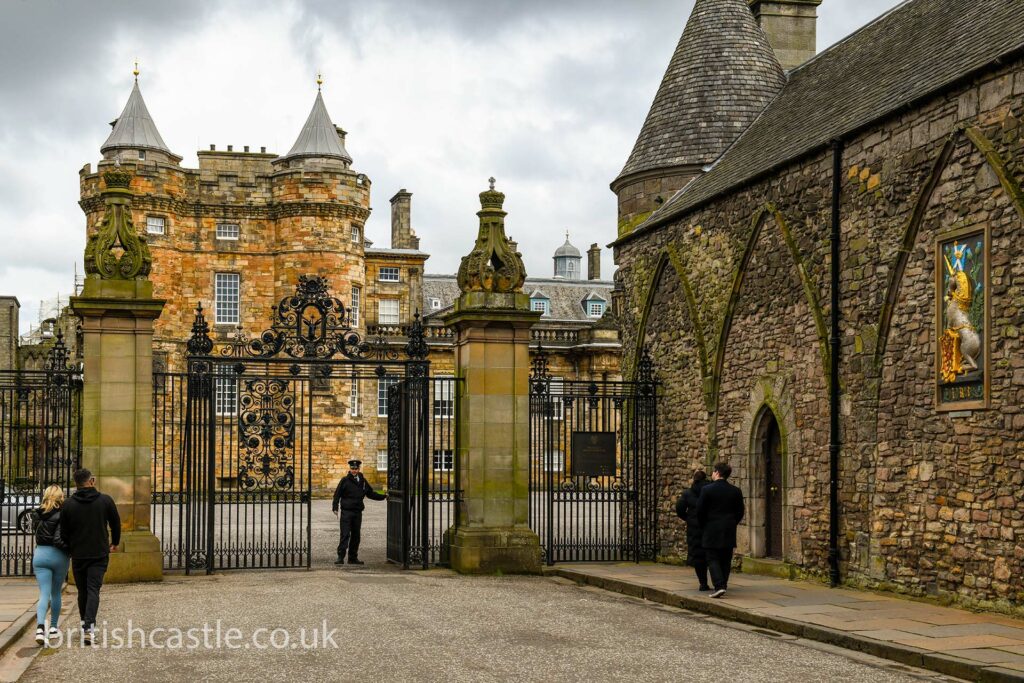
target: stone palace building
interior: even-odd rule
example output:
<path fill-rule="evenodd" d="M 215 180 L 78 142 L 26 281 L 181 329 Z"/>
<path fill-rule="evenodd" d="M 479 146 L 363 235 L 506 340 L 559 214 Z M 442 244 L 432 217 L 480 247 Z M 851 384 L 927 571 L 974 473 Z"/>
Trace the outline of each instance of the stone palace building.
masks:
<path fill-rule="evenodd" d="M 375 246 L 363 232 L 370 213 L 371 180 L 355 168 L 345 145 L 346 132 L 333 124 L 320 91 L 292 149 L 282 156 L 246 147 L 198 151 L 199 168 L 185 168 L 163 140 L 144 101 L 136 79 L 126 105 L 100 149 L 102 158 L 95 168 L 88 164 L 80 170 L 81 198 L 88 233 L 93 235 L 104 217 L 103 173 L 118 164 L 132 171 L 131 218 L 152 252 L 154 296 L 167 302 L 154 328 L 154 367 L 164 373 L 185 371 L 185 343 L 190 333 L 197 303 L 204 307 L 214 340 L 224 346 L 243 338 L 255 338 L 270 326 L 272 307 L 294 292 L 300 275 L 326 276 L 332 293 L 351 309 L 351 327 L 367 339 L 381 340 L 397 349 L 404 347 L 412 316 L 421 314 L 426 325 L 433 376 L 453 374 L 453 332 L 439 321 L 460 293 L 454 275 L 425 274 L 429 254 L 422 249 L 411 218 L 411 193 L 402 188 L 391 199 L 391 247 Z M 554 252 L 552 276 L 526 280 L 533 309 L 544 313 L 533 332 L 533 348 L 544 346 L 553 376 L 566 379 L 619 378 L 619 333 L 611 313 L 612 281 L 600 279 L 600 247 L 591 245 L 584 274 L 583 254 L 567 240 Z M 386 454 L 387 389 L 393 377 L 356 380 L 321 412 L 332 420 L 320 431 L 333 435 L 313 463 L 314 490 L 330 491 L 351 456 L 362 458 L 372 482 L 383 485 Z M 453 455 L 450 450 L 436 455 L 438 470 L 451 471 Z M 220 392 L 218 412 L 234 410 L 232 392 Z M 3 309 L 17 330 L 17 308 L 14 299 Z"/>
<path fill-rule="evenodd" d="M 810 575 L 1020 611 L 1024 606 L 1019 580 L 1024 573 L 1024 188 L 1024 6 L 1004 0 L 908 0 L 822 53 L 814 55 L 816 10 L 821 0 L 697 0 L 632 152 L 612 188 L 619 198 L 619 233 L 613 245 L 623 294 L 624 374 L 631 375 L 644 344 L 658 360 L 664 388 L 660 472 L 662 553 L 684 554 L 686 535 L 671 506 L 696 469 L 729 460 L 749 505 L 738 548 L 749 568 Z"/>

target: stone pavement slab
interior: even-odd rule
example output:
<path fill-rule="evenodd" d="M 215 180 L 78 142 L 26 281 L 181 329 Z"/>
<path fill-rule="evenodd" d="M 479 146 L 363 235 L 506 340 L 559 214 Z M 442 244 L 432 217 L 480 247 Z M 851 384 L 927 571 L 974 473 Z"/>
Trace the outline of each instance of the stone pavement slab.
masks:
<path fill-rule="evenodd" d="M 878 593 L 842 588 L 830 588 L 820 584 L 746 574 L 733 575 L 726 598 L 715 600 L 698 591 L 692 569 L 666 564 L 564 564 L 545 569 L 549 574 L 614 591 L 852 649 L 971 680 L 1024 680 L 1024 621 L 1002 615 L 978 613 Z"/>
<path fill-rule="evenodd" d="M 34 625 L 35 617 L 35 611 L 38 600 L 38 588 L 34 578 L 6 578 L 0 579 L 0 657 L 21 636 L 23 632 Z"/>

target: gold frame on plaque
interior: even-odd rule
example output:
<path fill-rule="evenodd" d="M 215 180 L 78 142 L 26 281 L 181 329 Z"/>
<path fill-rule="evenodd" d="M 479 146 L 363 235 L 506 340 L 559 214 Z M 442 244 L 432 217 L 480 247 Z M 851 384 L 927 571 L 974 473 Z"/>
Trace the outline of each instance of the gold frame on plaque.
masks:
<path fill-rule="evenodd" d="M 988 409 L 990 400 L 991 354 L 990 238 L 989 226 L 983 225 L 944 232 L 936 236 L 934 257 L 935 275 L 935 372 L 933 380 L 935 384 L 935 406 L 937 411 L 954 411 Z M 943 250 L 945 245 L 976 236 L 983 240 L 982 257 L 983 261 L 981 290 L 984 298 L 982 309 L 984 319 L 981 332 L 980 346 L 981 362 L 978 368 L 982 374 L 980 385 L 975 381 L 960 388 L 965 394 L 963 400 L 951 400 L 943 395 L 943 389 L 954 383 L 945 380 L 945 376 L 954 376 L 963 373 L 960 343 L 964 337 L 958 333 L 960 329 L 975 329 L 966 323 L 960 327 L 945 327 L 945 311 L 947 303 L 945 275 L 957 272 L 956 266 L 949 261 Z M 949 296 L 962 307 L 969 306 L 975 292 L 963 290 L 970 281 L 961 267 L 959 273 L 963 280 Z M 979 385 L 982 395 L 976 396 Z"/>

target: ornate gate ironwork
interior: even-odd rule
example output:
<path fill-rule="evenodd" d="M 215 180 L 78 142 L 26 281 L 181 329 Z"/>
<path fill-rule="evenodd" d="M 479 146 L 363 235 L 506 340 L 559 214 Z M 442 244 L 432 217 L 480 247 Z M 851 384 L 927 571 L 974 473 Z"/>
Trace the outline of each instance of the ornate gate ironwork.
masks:
<path fill-rule="evenodd" d="M 49 353 L 43 370 L 0 371 L 0 576 L 30 576 L 34 542 L 31 513 L 39 505 L 43 489 L 52 484 L 60 485 L 68 494 L 73 486 L 73 474 L 81 460 L 81 372 L 68 364 L 68 351 L 60 334 Z"/>
<path fill-rule="evenodd" d="M 382 338 L 366 341 L 350 326 L 348 309 L 328 291 L 325 278 L 302 276 L 294 293 L 275 305 L 270 328 L 251 340 L 240 335 L 227 344 L 215 345 L 200 305 L 188 343 L 187 372 L 155 374 L 154 411 L 153 530 L 161 539 L 166 569 L 209 572 L 225 569 L 311 567 L 313 551 L 311 530 L 314 454 L 350 438 L 345 423 L 326 428 L 328 408 L 351 396 L 338 385 L 366 381 L 417 383 L 426 411 L 430 411 L 428 350 L 418 315 L 409 329 L 405 360 Z M 392 509 L 389 503 L 388 540 L 407 538 L 422 534 L 415 514 Z M 388 421 L 401 418 L 398 401 L 388 400 Z M 410 444 L 418 455 L 428 449 Z"/>
<path fill-rule="evenodd" d="M 546 352 L 539 348 L 534 356 L 531 378 L 530 415 L 530 527 L 539 535 L 546 562 L 617 561 L 655 560 L 657 549 L 657 506 L 656 502 L 658 386 L 649 354 L 644 349 L 635 381 L 564 380 L 549 375 Z"/>
<path fill-rule="evenodd" d="M 388 498 L 387 559 L 406 568 L 448 564 L 448 533 L 457 521 L 456 510 L 460 491 L 456 461 L 458 450 L 456 439 L 458 380 L 453 377 L 429 377 L 426 345 L 414 347 L 412 338 L 406 350 L 409 358 L 420 359 L 409 362 L 405 380 L 389 388 L 388 439 Z"/>

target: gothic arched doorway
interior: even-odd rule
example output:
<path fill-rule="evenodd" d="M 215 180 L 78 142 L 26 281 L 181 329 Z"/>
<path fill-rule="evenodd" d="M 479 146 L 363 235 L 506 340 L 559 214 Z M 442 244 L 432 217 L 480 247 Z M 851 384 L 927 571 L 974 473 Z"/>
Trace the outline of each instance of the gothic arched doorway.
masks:
<path fill-rule="evenodd" d="M 755 483 L 763 492 L 764 510 L 764 557 L 781 559 L 783 556 L 783 480 L 782 438 L 777 419 L 771 409 L 765 408 L 758 427 L 758 436 L 759 452 L 755 455 L 760 461 L 754 471 L 760 471 L 762 475 Z"/>

